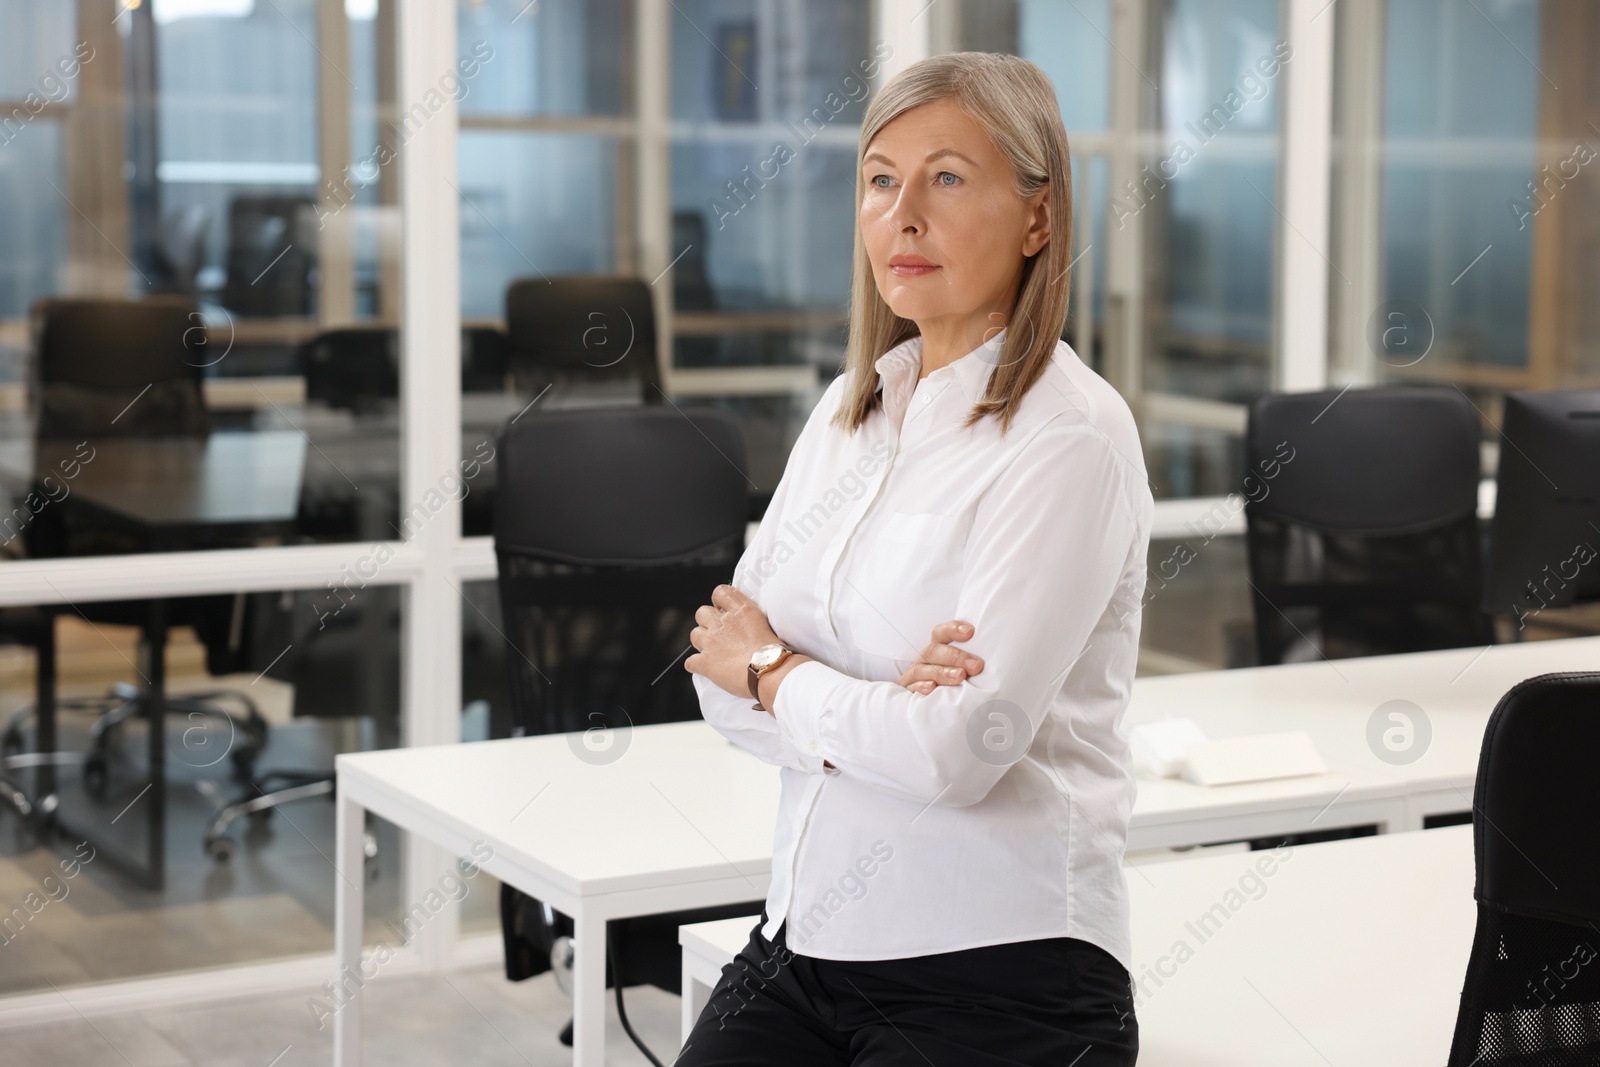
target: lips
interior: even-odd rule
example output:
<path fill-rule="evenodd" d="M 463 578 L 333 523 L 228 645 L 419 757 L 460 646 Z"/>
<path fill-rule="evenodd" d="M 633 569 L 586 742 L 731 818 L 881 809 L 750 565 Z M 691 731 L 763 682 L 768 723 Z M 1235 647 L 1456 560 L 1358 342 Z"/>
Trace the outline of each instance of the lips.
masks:
<path fill-rule="evenodd" d="M 930 274 L 940 267 L 918 255 L 898 255 L 891 258 L 889 265 L 891 272 L 899 276 L 915 277 Z"/>

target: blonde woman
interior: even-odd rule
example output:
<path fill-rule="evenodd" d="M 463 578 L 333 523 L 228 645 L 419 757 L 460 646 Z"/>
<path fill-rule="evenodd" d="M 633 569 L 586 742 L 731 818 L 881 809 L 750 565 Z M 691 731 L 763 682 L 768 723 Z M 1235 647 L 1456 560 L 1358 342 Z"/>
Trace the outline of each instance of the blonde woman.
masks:
<path fill-rule="evenodd" d="M 1134 421 L 1125 402 L 1060 339 L 1068 309 L 1072 209 L 1068 147 L 1051 82 L 1035 64 L 1006 55 L 956 52 L 917 62 L 888 83 L 865 112 L 860 140 L 854 273 L 847 370 L 830 385 L 799 436 L 771 504 L 733 579 L 698 610 L 688 661 L 707 721 L 734 742 L 783 769 L 771 884 L 762 917 L 693 1029 L 678 1066 L 801 1065 L 1132 1065 L 1137 1051 L 1123 849 L 1134 790 L 1128 747 L 1118 731 L 1135 668 L 1152 503 Z"/>

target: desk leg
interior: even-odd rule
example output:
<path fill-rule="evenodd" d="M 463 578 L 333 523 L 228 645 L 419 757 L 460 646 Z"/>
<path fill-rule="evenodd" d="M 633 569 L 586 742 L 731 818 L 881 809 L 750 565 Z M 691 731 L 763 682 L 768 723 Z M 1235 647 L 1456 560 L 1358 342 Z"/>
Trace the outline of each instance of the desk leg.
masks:
<path fill-rule="evenodd" d="M 344 990 L 347 1000 L 334 1016 L 334 1067 L 361 1067 L 362 1020 L 363 998 L 360 975 L 364 914 L 364 809 L 341 794 L 336 794 L 336 856 L 335 961 L 336 967 L 335 988 Z"/>
<path fill-rule="evenodd" d="M 150 601 L 144 633 L 145 677 L 146 683 L 142 696 L 148 723 L 148 762 L 151 785 L 151 795 L 146 807 L 148 825 L 146 874 L 144 880 L 147 887 L 158 891 L 164 888 L 166 782 L 165 777 L 165 719 L 166 709 L 165 686 L 165 648 L 168 636 L 167 601 L 156 597 Z"/>
<path fill-rule="evenodd" d="M 574 975 L 574 1067 L 603 1067 L 605 1034 L 606 923 L 604 919 L 589 917 L 590 909 L 580 905 L 574 923 L 575 970 Z"/>

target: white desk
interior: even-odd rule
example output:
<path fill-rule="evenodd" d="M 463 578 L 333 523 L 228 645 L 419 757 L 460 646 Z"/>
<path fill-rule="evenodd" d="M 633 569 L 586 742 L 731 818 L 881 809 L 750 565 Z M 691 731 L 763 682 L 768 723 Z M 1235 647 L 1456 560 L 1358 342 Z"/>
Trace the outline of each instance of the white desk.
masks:
<path fill-rule="evenodd" d="M 1422 828 L 1426 816 L 1470 810 L 1484 727 L 1498 699 L 1516 683 L 1539 674 L 1600 668 L 1600 636 L 1443 651 L 1136 679 L 1125 727 L 1166 717 L 1195 719 L 1212 739 L 1305 729 L 1330 768 L 1326 775 L 1222 787 L 1202 787 L 1175 780 L 1140 780 L 1127 848 L 1137 850 L 1374 823 L 1384 832 Z M 1407 700 L 1421 708 L 1431 724 L 1432 738 L 1421 757 L 1405 765 L 1386 764 L 1369 746 L 1366 726 L 1375 709 L 1391 700 Z"/>
<path fill-rule="evenodd" d="M 1474 930 L 1472 828 L 1463 826 L 1289 848 L 1231 912 L 1197 936 L 1192 926 L 1272 852 L 1236 853 L 1145 866 L 1128 872 L 1140 1044 L 1139 1067 L 1327 1067 L 1327 1063 L 1383 1067 L 1416 1067 L 1446 1062 Z M 685 1040 L 725 966 L 747 942 L 755 916 L 682 927 Z M 1173 951 L 1180 940 L 1191 950 L 1180 963 Z"/>
<path fill-rule="evenodd" d="M 564 735 L 339 756 L 336 960 L 354 969 L 359 959 L 362 898 L 360 871 L 362 808 L 465 857 L 479 840 L 494 851 L 484 870 L 574 918 L 576 938 L 574 1064 L 597 1067 L 603 1062 L 604 985 L 603 930 L 606 919 L 762 899 L 767 890 L 778 795 L 777 770 L 724 740 L 702 721 L 634 729 L 626 754 L 611 765 L 580 761 Z M 1198 844 L 1375 822 L 1386 831 L 1420 826 L 1424 814 L 1469 809 L 1482 730 L 1495 703 L 1518 680 L 1549 671 L 1591 669 L 1600 661 L 1600 637 L 1411 655 L 1136 680 L 1130 722 L 1167 714 L 1194 716 L 1212 737 L 1306 728 L 1331 767 L 1326 776 L 1214 788 L 1141 780 L 1130 826 L 1129 849 Z M 1385 765 L 1366 746 L 1366 722 L 1377 704 L 1396 697 L 1416 701 L 1432 720 L 1430 751 L 1410 766 Z M 335 1017 L 336 1065 L 359 1064 L 360 991 Z"/>
<path fill-rule="evenodd" d="M 574 1064 L 598 1067 L 604 1062 L 605 922 L 610 919 L 761 899 L 766 896 L 778 796 L 777 770 L 729 743 L 701 721 L 632 729 L 623 756 L 605 766 L 580 759 L 568 742 L 583 735 L 558 735 L 337 756 L 336 905 L 336 967 L 358 973 L 361 949 L 363 808 L 464 857 L 493 850 L 482 869 L 574 918 Z M 361 1062 L 361 995 L 358 987 L 334 1019 L 335 1065 L 353 1067 Z"/>

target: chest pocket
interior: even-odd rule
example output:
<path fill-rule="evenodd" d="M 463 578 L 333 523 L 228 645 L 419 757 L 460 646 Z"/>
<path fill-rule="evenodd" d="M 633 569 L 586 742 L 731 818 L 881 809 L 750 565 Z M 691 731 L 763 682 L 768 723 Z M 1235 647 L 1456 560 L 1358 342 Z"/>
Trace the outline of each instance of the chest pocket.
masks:
<path fill-rule="evenodd" d="M 952 618 L 959 595 L 969 521 L 963 516 L 887 511 L 870 534 L 870 540 L 854 555 L 855 565 L 845 571 L 855 592 L 847 628 L 860 650 L 897 661 L 911 661 L 929 642 L 933 625 Z"/>

